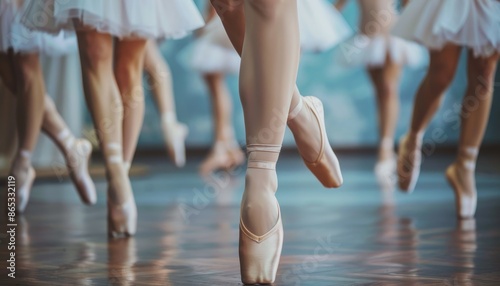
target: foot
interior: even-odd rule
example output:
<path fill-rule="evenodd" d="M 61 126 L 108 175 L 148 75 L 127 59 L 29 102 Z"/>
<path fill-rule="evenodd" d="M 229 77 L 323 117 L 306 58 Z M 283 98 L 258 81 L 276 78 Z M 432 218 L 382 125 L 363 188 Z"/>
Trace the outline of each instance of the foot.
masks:
<path fill-rule="evenodd" d="M 396 178 L 396 172 L 397 164 L 396 155 L 394 154 L 391 156 L 389 156 L 383 159 L 379 159 L 375 166 L 374 171 L 379 185 L 382 191 L 390 192 L 394 191 L 397 179 Z"/>
<path fill-rule="evenodd" d="M 477 192 L 475 182 L 474 169 L 468 168 L 462 164 L 455 162 L 448 167 L 446 171 L 446 177 L 448 181 L 452 187 L 454 191 L 455 197 L 457 218 L 464 219 L 473 218 L 476 210 L 477 200 Z"/>
<path fill-rule="evenodd" d="M 168 154 L 171 159 L 177 167 L 184 167 L 186 159 L 185 150 L 185 140 L 189 132 L 187 125 L 174 121 L 162 120 L 162 126 L 163 132 Z"/>
<path fill-rule="evenodd" d="M 23 150 L 19 152 L 14 161 L 10 173 L 15 179 L 15 185 L 16 189 L 15 194 L 16 212 L 20 213 L 24 212 L 28 203 L 33 183 L 36 176 L 35 170 L 31 164 L 31 152 Z"/>
<path fill-rule="evenodd" d="M 207 176 L 212 173 L 218 170 L 227 170 L 233 167 L 240 165 L 245 161 L 245 157 L 243 152 L 240 147 L 236 144 L 234 145 L 223 142 L 217 142 L 214 146 L 206 159 L 202 163 L 200 166 L 200 174 L 203 176 Z"/>
<path fill-rule="evenodd" d="M 92 145 L 87 139 L 76 139 L 68 149 L 66 156 L 66 161 L 70 176 L 79 193 L 82 202 L 88 205 L 92 205 L 96 203 L 97 199 L 96 191 L 94 183 L 88 171 L 90 158 L 92 153 Z"/>
<path fill-rule="evenodd" d="M 342 185 L 343 180 L 338 160 L 329 143 L 328 137 L 326 132 L 323 105 L 319 99 L 311 96 L 302 97 L 298 105 L 290 112 L 288 120 L 288 125 L 293 134 L 300 154 L 309 170 L 313 173 L 324 186 L 328 188 L 335 188 Z"/>
<path fill-rule="evenodd" d="M 420 171 L 421 159 L 421 140 L 420 140 L 413 136 L 412 137 L 405 135 L 400 141 L 399 149 L 399 153 L 397 165 L 398 180 L 400 189 L 410 194 L 414 189 L 419 176 Z"/>

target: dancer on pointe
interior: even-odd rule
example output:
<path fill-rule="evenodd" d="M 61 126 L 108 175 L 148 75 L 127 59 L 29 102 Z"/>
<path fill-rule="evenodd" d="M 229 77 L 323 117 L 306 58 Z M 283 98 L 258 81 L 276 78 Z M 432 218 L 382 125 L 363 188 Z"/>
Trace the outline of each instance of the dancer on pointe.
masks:
<path fill-rule="evenodd" d="M 390 35 L 390 31 L 396 22 L 398 17 L 395 5 L 396 0 L 358 0 L 360 11 L 359 33 L 343 45 L 337 61 L 347 66 L 366 66 L 367 72 L 373 85 L 377 102 L 379 129 L 378 159 L 374 169 L 378 181 L 382 191 L 392 192 L 395 188 L 396 182 L 395 176 L 396 170 L 396 154 L 394 148 L 395 134 L 398 120 L 399 106 L 399 82 L 402 66 L 406 65 L 415 67 L 421 65 L 425 62 L 425 50 L 414 43 Z M 349 0 L 339 0 L 334 4 L 340 11 Z"/>
<path fill-rule="evenodd" d="M 467 86 L 459 115 L 461 122 L 460 136 L 456 160 L 446 169 L 446 176 L 454 191 L 456 202 L 456 213 L 459 218 L 469 218 L 474 216 L 477 202 L 477 193 L 475 181 L 475 166 L 481 143 L 486 129 L 493 97 L 494 78 L 500 53 L 500 2 L 489 0 L 420 0 L 410 2 L 404 11 L 398 24 L 393 31 L 395 35 L 420 43 L 430 50 L 430 67 L 416 95 L 410 128 L 400 142 L 398 165 L 399 187 L 406 192 L 412 192 L 418 179 L 422 157 L 421 151 L 423 138 L 426 128 L 439 107 L 446 90 L 454 78 L 462 48 L 467 48 Z"/>
<path fill-rule="evenodd" d="M 144 63 L 144 70 L 150 79 L 149 84 L 158 109 L 160 114 L 162 131 L 168 154 L 171 159 L 178 168 L 183 167 L 186 161 L 185 140 L 189 131 L 188 126 L 178 121 L 176 111 L 172 77 L 170 68 L 167 62 L 161 53 L 156 40 L 149 40 L 146 45 Z"/>
<path fill-rule="evenodd" d="M 84 91 L 105 160 L 108 183 L 108 234 L 113 237 L 133 235 L 136 231 L 137 221 L 137 211 L 128 172 L 136 147 L 144 115 L 144 101 L 142 81 L 143 62 L 147 39 L 153 39 L 179 37 L 203 25 L 203 20 L 193 1 L 179 0 L 164 1 L 160 0 L 143 1 L 127 0 L 91 1 L 79 0 L 61 2 L 54 0 L 30 1 L 22 20 L 27 27 L 52 33 L 57 33 L 62 30 L 72 30 L 76 31 L 80 53 Z M 37 20 L 40 14 L 46 15 L 47 20 L 42 23 Z"/>
<path fill-rule="evenodd" d="M 17 97 L 17 123 L 18 145 L 17 152 L 11 167 L 10 174 L 15 177 L 17 182 L 16 201 L 16 211 L 20 213 L 24 212 L 29 200 L 32 185 L 36 175 L 31 161 L 31 157 L 39 136 L 40 130 L 44 131 L 56 144 L 65 157 L 69 174 L 83 202 L 89 205 L 96 203 L 96 193 L 94 184 L 88 172 L 88 164 L 92 150 L 91 144 L 87 139 L 75 138 L 59 114 L 51 98 L 46 93 L 39 57 L 41 53 L 52 55 L 66 53 L 71 45 L 67 43 L 72 39 L 64 39 L 64 35 L 52 36 L 37 32 L 29 32 L 20 22 L 24 1 L 14 0 L 0 2 L 0 29 L 1 33 L 0 44 L 0 77 L 9 92 Z"/>
<path fill-rule="evenodd" d="M 283 231 L 279 206 L 275 196 L 277 188 L 277 180 L 275 168 L 280 151 L 286 125 L 290 127 L 297 143 L 299 151 L 307 166 L 326 187 L 338 187 L 343 183 L 338 161 L 329 144 L 324 125 L 324 115 L 321 101 L 314 97 L 302 97 L 295 86 L 300 52 L 299 28 L 296 0 L 264 0 L 256 1 L 222 0 L 212 0 L 212 4 L 221 18 L 227 33 L 233 45 L 242 58 L 240 76 L 240 96 L 244 113 L 248 159 L 245 187 L 241 207 L 239 254 L 242 282 L 246 284 L 261 284 L 272 283 L 275 279 L 281 253 L 283 238 Z"/>
<path fill-rule="evenodd" d="M 186 49 L 189 55 L 191 68 L 202 74 L 208 88 L 213 104 L 212 114 L 214 119 L 215 139 L 211 151 L 200 167 L 200 174 L 205 175 L 219 169 L 227 169 L 244 163 L 244 157 L 235 137 L 234 127 L 231 119 L 232 115 L 232 103 L 225 79 L 226 74 L 238 74 L 240 67 L 240 58 L 227 36 L 221 21 L 212 5 L 207 5 L 206 20 L 207 24 L 202 30 L 201 36 L 191 46 Z M 330 49 L 350 36 L 352 31 L 339 12 L 326 1 L 322 0 L 299 0 L 298 5 L 298 11 L 301 51 L 320 52 Z"/>

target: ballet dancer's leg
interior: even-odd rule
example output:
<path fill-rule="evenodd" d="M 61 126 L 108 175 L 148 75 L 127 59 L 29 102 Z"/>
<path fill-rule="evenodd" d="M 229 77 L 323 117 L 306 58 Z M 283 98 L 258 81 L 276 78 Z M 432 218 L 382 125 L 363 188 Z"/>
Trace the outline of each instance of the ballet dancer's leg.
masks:
<path fill-rule="evenodd" d="M 94 122 L 101 149 L 104 155 L 108 182 L 108 231 L 111 236 L 134 235 L 136 228 L 136 208 L 131 186 L 123 160 L 122 141 L 123 106 L 118 87 L 113 72 L 113 40 L 111 36 L 92 30 L 79 30 L 77 34 L 82 68 L 82 77 L 86 100 Z"/>
<path fill-rule="evenodd" d="M 311 97 L 307 97 L 303 105 L 303 98 L 295 85 L 293 92 L 287 123 L 294 136 L 299 151 L 306 165 L 325 187 L 339 187 L 343 181 L 338 160 L 329 143 L 324 125 L 323 108 L 319 99 Z M 245 30 L 245 14 L 243 10 L 243 5 L 244 1 L 238 0 L 211 0 L 212 4 L 216 10 L 220 17 L 227 33 L 236 51 L 241 55 Z"/>
<path fill-rule="evenodd" d="M 298 27 L 297 4 L 295 0 L 255 0 L 253 1 L 244 1 L 245 17 L 246 24 L 240 76 L 240 93 L 245 119 L 247 150 L 249 154 L 245 188 L 241 208 L 240 237 L 239 251 L 242 281 L 246 284 L 270 283 L 274 281 L 279 261 L 283 236 L 279 208 L 275 195 L 277 188 L 277 181 L 275 167 L 283 139 L 288 113 L 297 73 L 300 52 Z"/>
<path fill-rule="evenodd" d="M 430 65 L 426 76 L 420 85 L 415 98 L 410 129 L 400 142 L 397 169 L 399 184 L 400 189 L 407 192 L 412 192 L 414 188 L 419 175 L 421 159 L 421 146 L 423 137 L 425 130 L 441 103 L 444 93 L 453 80 L 455 74 L 459 59 L 461 48 L 453 44 L 448 44 L 442 50 L 430 52 Z"/>
<path fill-rule="evenodd" d="M 462 104 L 462 108 L 460 116 L 461 120 L 461 130 L 457 157 L 455 162 L 450 165 L 446 171 L 446 175 L 455 192 L 457 217 L 462 218 L 470 218 L 474 216 L 477 202 L 477 193 L 475 181 L 475 169 L 476 161 L 480 146 L 484 136 L 488 121 L 492 102 L 494 85 L 494 78 L 497 66 L 499 55 L 496 54 L 486 58 L 475 58 L 472 51 L 469 51 L 468 60 L 468 84 Z"/>
<path fill-rule="evenodd" d="M 88 140 L 81 138 L 75 138 L 58 112 L 56 107 L 50 96 L 45 95 L 44 115 L 42 125 L 43 132 L 48 135 L 64 155 L 69 172 L 70 177 L 75 185 L 82 201 L 86 204 L 90 205 L 95 204 L 97 198 L 94 184 L 88 172 L 88 165 L 92 151 L 92 145 Z"/>
<path fill-rule="evenodd" d="M 149 40 L 146 46 L 144 61 L 144 70 L 150 79 L 148 87 L 150 87 L 160 113 L 162 129 L 169 156 L 174 162 L 177 167 L 181 167 L 185 165 L 185 139 L 188 133 L 188 129 L 186 125 L 178 122 L 175 107 L 173 87 L 171 72 L 167 62 L 163 57 L 155 41 Z"/>
<path fill-rule="evenodd" d="M 9 168 L 14 154 L 16 151 L 17 141 L 15 111 L 16 101 L 15 97 L 16 91 L 16 86 L 13 67 L 11 62 L 12 60 L 12 56 L 5 52 L 0 52 L 0 79 L 3 85 L 8 92 L 3 92 L 0 96 L 1 105 L 0 108 L 0 129 L 4 137 L 5 136 L 10 136 L 8 140 L 0 140 L 0 170 L 7 169 Z"/>
<path fill-rule="evenodd" d="M 147 41 L 144 39 L 133 39 L 128 40 L 118 40 L 115 42 L 114 67 L 114 73 L 122 100 L 124 109 L 123 120 L 123 154 L 125 166 L 129 168 L 134 156 L 143 122 L 145 109 L 144 96 L 144 92 L 142 82 L 142 72 L 144 64 L 144 53 Z"/>
<path fill-rule="evenodd" d="M 378 181 L 384 190 L 392 190 L 395 183 L 392 177 L 395 173 L 396 169 L 396 159 L 394 149 L 394 137 L 398 119 L 399 105 L 399 98 L 398 94 L 399 80 L 401 69 L 400 65 L 394 63 L 388 54 L 384 67 L 368 68 L 368 73 L 375 89 L 378 110 L 379 132 L 379 136 L 380 140 L 378 154 L 378 161 L 375 167 L 375 171 Z"/>
<path fill-rule="evenodd" d="M 234 127 L 232 121 L 232 104 L 230 95 L 225 82 L 225 75 L 220 73 L 214 73 L 210 74 L 205 74 L 203 77 L 209 90 L 212 101 L 212 112 L 215 131 L 215 141 L 210 153 L 200 166 L 200 173 L 205 176 L 216 170 L 229 168 L 243 163 L 245 159 L 244 155 L 236 140 L 235 136 Z"/>
<path fill-rule="evenodd" d="M 35 53 L 31 54 L 15 54 L 13 62 L 15 71 L 17 98 L 17 116 L 18 138 L 19 140 L 17 153 L 12 165 L 11 174 L 17 179 L 16 210 L 19 212 L 23 212 L 28 202 L 32 184 L 35 177 L 35 172 L 31 163 L 31 155 L 36 145 L 40 131 L 42 122 L 45 88 L 38 54 Z"/>

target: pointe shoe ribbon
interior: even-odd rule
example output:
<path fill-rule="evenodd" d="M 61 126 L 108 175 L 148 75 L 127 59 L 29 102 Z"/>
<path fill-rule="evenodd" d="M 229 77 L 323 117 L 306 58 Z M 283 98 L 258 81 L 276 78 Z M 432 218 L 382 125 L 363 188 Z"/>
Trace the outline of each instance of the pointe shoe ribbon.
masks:
<path fill-rule="evenodd" d="M 280 210 L 278 202 L 276 201 L 278 212 L 277 222 L 269 231 L 262 235 L 256 235 L 249 230 L 244 223 L 242 214 L 240 214 L 239 251 L 241 278 L 244 284 L 268 284 L 273 283 L 275 279 L 280 259 L 283 241 L 283 229 Z M 254 169 L 275 170 L 275 162 L 271 162 L 249 159 L 248 164 L 248 168 Z M 258 145 L 254 144 L 247 147 L 248 154 L 254 151 L 265 152 L 270 152 L 279 153 L 281 147 L 273 145 Z"/>
<path fill-rule="evenodd" d="M 343 178 L 341 173 L 339 161 L 329 143 L 328 137 L 326 132 L 324 114 L 324 109 L 321 100 L 313 96 L 308 96 L 301 98 L 297 106 L 289 113 L 288 121 L 295 119 L 305 105 L 313 114 L 321 131 L 321 146 L 316 161 L 307 161 L 302 154 L 301 155 L 304 162 L 308 168 L 325 187 L 330 188 L 335 188 L 340 187 L 343 183 Z M 299 145 L 299 153 L 301 153 L 300 147 Z M 299 136 L 301 135 L 294 134 L 294 136 Z"/>

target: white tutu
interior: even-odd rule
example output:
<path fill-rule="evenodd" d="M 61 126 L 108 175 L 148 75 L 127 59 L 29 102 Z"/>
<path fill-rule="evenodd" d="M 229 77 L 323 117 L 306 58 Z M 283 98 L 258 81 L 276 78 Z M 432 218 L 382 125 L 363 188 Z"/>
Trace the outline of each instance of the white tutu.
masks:
<path fill-rule="evenodd" d="M 203 19 L 196 6 L 192 0 L 72 0 L 28 0 L 29 4 L 23 17 L 22 22 L 31 29 L 41 30 L 53 33 L 57 33 L 62 30 L 74 30 L 75 19 L 81 25 L 93 28 L 100 32 L 110 34 L 119 38 L 153 38 L 157 39 L 170 38 L 179 38 L 204 25 Z"/>
<path fill-rule="evenodd" d="M 340 12 L 335 9 L 332 4 L 324 0 L 300 0 L 297 2 L 298 8 L 298 12 L 301 48 L 304 51 L 308 51 L 317 52 L 329 49 L 349 38 L 353 34 L 352 30 L 344 19 Z"/>
<path fill-rule="evenodd" d="M 189 67 L 198 72 L 203 73 L 238 73 L 241 61 L 240 57 L 233 47 L 228 37 L 219 16 L 215 16 L 204 28 L 202 36 L 196 39 L 194 43 L 186 48 L 184 52 L 189 62 Z"/>
<path fill-rule="evenodd" d="M 443 48 L 444 44 L 451 43 L 467 47 L 473 50 L 475 56 L 488 56 L 494 53 L 495 51 L 500 52 L 500 1 L 494 0 L 413 0 L 403 12 L 401 19 L 393 30 L 394 34 L 403 38 L 421 43 L 430 49 L 438 50 Z"/>
<path fill-rule="evenodd" d="M 52 56 L 57 56 L 66 54 L 77 50 L 76 38 L 66 35 L 62 32 L 56 36 L 47 34 L 42 32 L 30 31 L 20 22 L 24 7 L 23 1 L 15 0 L 0 0 L 0 51 L 6 52 L 9 48 L 18 53 L 40 53 Z"/>
<path fill-rule="evenodd" d="M 407 65 L 413 67 L 424 65 L 427 61 L 427 52 L 423 47 L 416 44 L 397 37 L 383 34 L 371 37 L 363 34 L 359 34 L 340 45 L 337 55 L 337 61 L 341 64 L 348 66 L 363 66 L 378 67 L 384 65 L 388 55 L 392 61 L 401 65 Z"/>

